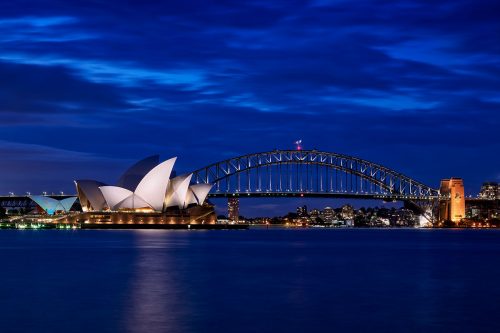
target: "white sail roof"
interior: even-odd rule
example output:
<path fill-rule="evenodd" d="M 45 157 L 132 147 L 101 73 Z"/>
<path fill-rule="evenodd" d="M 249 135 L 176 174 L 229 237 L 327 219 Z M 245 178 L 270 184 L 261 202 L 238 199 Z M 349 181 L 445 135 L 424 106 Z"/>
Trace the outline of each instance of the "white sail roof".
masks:
<path fill-rule="evenodd" d="M 115 204 L 115 209 L 134 209 L 147 208 L 151 208 L 151 206 L 145 201 L 137 195 L 133 194 L 123 200 L 116 205 Z"/>
<path fill-rule="evenodd" d="M 133 165 L 127 169 L 117 182 L 116 186 L 122 187 L 130 190 L 134 192 L 139 183 L 149 171 L 159 164 L 159 155 L 154 155 L 143 159 Z"/>
<path fill-rule="evenodd" d="M 186 202 L 186 198 L 189 186 L 191 180 L 192 174 L 182 175 L 171 179 L 167 194 L 165 198 L 165 207 L 179 206 L 179 208 L 183 208 L 187 205 Z"/>
<path fill-rule="evenodd" d="M 149 204 L 155 211 L 162 211 L 171 173 L 176 160 L 176 156 L 160 164 L 147 173 L 137 186 L 135 193 Z"/>
<path fill-rule="evenodd" d="M 70 197 L 62 200 L 60 200 L 60 203 L 64 209 L 65 212 L 69 211 L 75 202 L 77 198 L 78 197 Z"/>
<path fill-rule="evenodd" d="M 186 195 L 185 202 L 186 206 L 193 204 L 197 204 L 197 200 L 191 187 L 189 187 L 189 188 Z"/>
<path fill-rule="evenodd" d="M 91 210 L 95 210 L 99 211 L 104 209 L 106 205 L 105 199 L 102 193 L 99 189 L 100 186 L 105 186 L 104 183 L 92 180 L 76 180 L 75 182 L 79 199 L 83 211 Z"/>
<path fill-rule="evenodd" d="M 71 197 L 61 200 L 62 201 L 46 196 L 37 195 L 29 197 L 36 203 L 48 214 L 51 215 L 55 214 L 57 211 L 61 211 L 68 212 L 75 201 L 77 197 Z"/>
<path fill-rule="evenodd" d="M 117 205 L 124 200 L 129 197 L 133 195 L 133 192 L 127 189 L 116 186 L 102 186 L 98 188 L 101 190 L 101 191 L 106 201 L 108 206 L 111 210 L 115 210 Z"/>
<path fill-rule="evenodd" d="M 198 184 L 194 185 L 190 185 L 186 200 L 188 205 L 191 204 L 195 204 L 202 205 L 204 202 L 213 185 L 209 184 Z"/>

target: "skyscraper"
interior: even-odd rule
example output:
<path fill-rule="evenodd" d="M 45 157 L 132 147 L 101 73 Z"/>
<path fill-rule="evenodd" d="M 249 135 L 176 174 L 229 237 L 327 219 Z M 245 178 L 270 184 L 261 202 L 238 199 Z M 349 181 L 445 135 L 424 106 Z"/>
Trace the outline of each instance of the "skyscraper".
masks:
<path fill-rule="evenodd" d="M 333 221 L 335 213 L 333 209 L 330 207 L 325 207 L 323 210 L 322 214 L 325 221 L 326 222 L 330 223 Z"/>
<path fill-rule="evenodd" d="M 228 201 L 228 217 L 229 221 L 236 222 L 236 224 L 239 220 L 239 198 L 229 198 Z"/>

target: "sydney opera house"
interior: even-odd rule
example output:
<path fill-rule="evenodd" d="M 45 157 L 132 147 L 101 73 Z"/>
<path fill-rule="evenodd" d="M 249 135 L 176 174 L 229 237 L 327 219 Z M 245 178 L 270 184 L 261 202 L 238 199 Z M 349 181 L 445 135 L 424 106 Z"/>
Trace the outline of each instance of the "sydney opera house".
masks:
<path fill-rule="evenodd" d="M 162 225 L 195 224 L 215 224 L 216 218 L 213 207 L 205 201 L 212 186 L 208 184 L 191 184 L 191 174 L 175 175 L 174 171 L 175 157 L 159 163 L 159 156 L 155 155 L 141 160 L 128 169 L 119 179 L 115 185 L 108 185 L 95 180 L 76 180 L 75 184 L 79 201 L 83 212 L 67 219 L 77 219 L 71 222 L 94 225 Z"/>

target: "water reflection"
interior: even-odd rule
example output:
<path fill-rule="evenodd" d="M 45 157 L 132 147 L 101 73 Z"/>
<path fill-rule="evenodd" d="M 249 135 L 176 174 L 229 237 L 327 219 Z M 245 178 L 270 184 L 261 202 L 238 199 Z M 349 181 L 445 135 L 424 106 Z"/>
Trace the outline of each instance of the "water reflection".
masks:
<path fill-rule="evenodd" d="M 126 327 L 128 332 L 177 332 L 183 330 L 179 323 L 186 322 L 182 319 L 186 312 L 182 302 L 182 296 L 177 281 L 176 265 L 172 252 L 172 241 L 170 232 L 155 230 L 145 230 L 136 232 L 135 246 L 137 253 L 130 288 L 130 295 L 127 302 Z"/>
<path fill-rule="evenodd" d="M 0 282 L 0 332 L 58 332 L 183 332 L 296 333 L 309 332 L 500 332 L 500 322 L 492 319 L 500 296 L 500 288 L 496 278 L 500 273 L 500 265 L 495 265 L 500 255 L 500 231 L 434 230 L 282 230 L 252 229 L 240 232 L 174 231 L 150 231 L 0 232 L 0 242 L 2 251 Z"/>

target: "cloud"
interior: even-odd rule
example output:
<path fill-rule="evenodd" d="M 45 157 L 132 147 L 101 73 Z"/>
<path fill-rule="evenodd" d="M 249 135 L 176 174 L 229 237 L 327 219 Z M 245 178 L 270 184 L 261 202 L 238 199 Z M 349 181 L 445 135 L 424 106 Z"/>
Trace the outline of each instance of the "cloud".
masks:
<path fill-rule="evenodd" d="M 5 162 L 14 161 L 24 161 L 28 162 L 41 161 L 54 161 L 58 163 L 71 162 L 82 162 L 92 160 L 96 158 L 96 156 L 88 153 L 73 151 L 35 144 L 26 144 L 1 140 L 0 141 L 0 145 L 1 153 Z"/>
<path fill-rule="evenodd" d="M 88 127 L 88 123 L 83 118 L 93 117 L 97 122 L 100 113 L 117 111 L 129 108 L 131 106 L 123 101 L 118 91 L 113 87 L 88 82 L 80 79 L 63 67 L 48 68 L 43 66 L 11 64 L 0 62 L 0 75 L 3 79 L 0 83 L 0 114 L 4 117 L 0 126 L 25 124 L 41 126 L 79 126 Z M 103 125 L 96 122 L 97 128 Z"/>
<path fill-rule="evenodd" d="M 162 2 L 139 2 L 126 6 L 118 2 L 94 3 L 50 0 L 37 2 L 17 0 L 0 4 L 0 90 L 1 140 L 56 147 L 70 151 L 93 152 L 98 160 L 103 156 L 133 160 L 151 153 L 180 156 L 179 167 L 188 171 L 236 154 L 292 147 L 296 138 L 303 138 L 306 147 L 347 153 L 385 164 L 430 184 L 451 176 L 462 176 L 475 188 L 484 179 L 497 177 L 499 157 L 492 153 L 500 148 L 496 133 L 499 125 L 500 45 L 497 41 L 500 24 L 496 14 L 499 4 L 494 1 L 442 1 L 438 3 L 420 0 L 384 1 L 250 1 L 229 3 L 198 1 L 182 3 Z"/>
<path fill-rule="evenodd" d="M 0 193 L 14 192 L 23 193 L 28 191 L 33 194 L 45 191 L 58 193 L 60 190 L 70 194 L 75 192 L 73 180 L 84 178 L 92 178 L 109 180 L 116 175 L 108 171 L 119 170 L 131 161 L 86 152 L 57 148 L 52 146 L 14 142 L 0 140 L 0 153 L 2 160 L 0 167 L 0 173 L 9 176 L 3 178 L 0 187 Z"/>
<path fill-rule="evenodd" d="M 35 27 L 40 28 L 44 28 L 69 24 L 73 24 L 79 21 L 76 17 L 64 16 L 40 17 L 32 16 L 30 17 L 2 18 L 0 20 L 0 26 L 8 28 L 21 28 L 27 26 Z"/>
<path fill-rule="evenodd" d="M 31 17 L 0 18 L 0 27 L 4 32 L 0 37 L 0 43 L 11 45 L 18 42 L 43 43 L 57 43 L 73 41 L 77 41 L 98 38 L 98 34 L 81 31 L 74 28 L 78 20 L 76 17 L 64 16 L 57 16 L 39 17 L 33 16 Z"/>
<path fill-rule="evenodd" d="M 34 57 L 22 54 L 5 54 L 0 56 L 0 61 L 31 65 L 59 67 L 62 66 L 71 70 L 89 81 L 97 83 L 111 83 L 125 87 L 132 87 L 147 83 L 153 83 L 161 85 L 182 85 L 195 88 L 204 85 L 203 80 L 202 73 L 197 71 L 179 70 L 154 70 L 137 67 L 132 64 L 122 63 L 112 63 L 96 60 L 66 59 L 49 56 L 47 57 Z"/>

